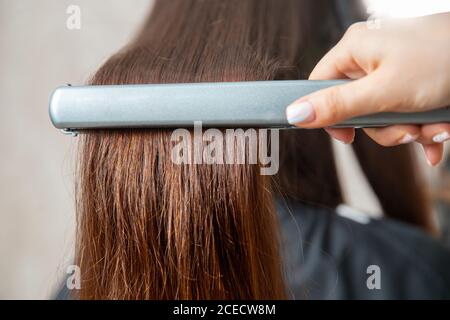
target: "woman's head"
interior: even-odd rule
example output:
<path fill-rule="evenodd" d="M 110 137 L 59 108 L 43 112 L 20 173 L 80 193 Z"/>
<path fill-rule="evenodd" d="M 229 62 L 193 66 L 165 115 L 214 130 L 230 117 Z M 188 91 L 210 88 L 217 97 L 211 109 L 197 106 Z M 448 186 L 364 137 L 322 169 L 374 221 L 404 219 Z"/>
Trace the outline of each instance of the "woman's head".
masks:
<path fill-rule="evenodd" d="M 269 178 L 261 175 L 257 164 L 202 165 L 188 164 L 179 165 L 171 162 L 171 130 L 108 130 L 82 134 L 78 207 L 79 226 L 77 258 L 82 270 L 81 298 L 138 298 L 223 299 L 227 298 L 250 299 L 282 298 L 286 295 L 278 249 L 276 221 Z M 152 15 L 135 41 L 104 64 L 91 80 L 93 84 L 163 83 L 180 82 L 266 80 L 274 78 L 285 69 L 291 69 L 299 46 L 290 42 L 294 38 L 301 44 L 303 28 L 296 15 L 287 13 L 274 1 L 157 1 Z M 285 1 L 298 7 L 298 1 Z M 274 21 L 285 21 L 284 28 Z"/>
<path fill-rule="evenodd" d="M 177 164 L 170 160 L 173 143 L 169 129 L 141 130 L 98 130 L 81 134 L 77 205 L 78 226 L 77 241 L 77 260 L 82 272 L 81 298 L 170 299 L 267 299 L 286 297 L 280 257 L 276 216 L 273 206 L 273 197 L 289 197 L 315 205 L 334 206 L 342 201 L 329 140 L 321 131 L 283 132 L 280 138 L 280 171 L 277 177 L 261 176 L 258 164 Z M 298 79 L 306 75 L 320 56 L 337 38 L 338 19 L 332 1 L 265 0 L 170 0 L 157 0 L 151 15 L 134 41 L 107 61 L 96 73 L 90 83 L 98 85 L 117 84 Z M 365 154 L 372 147 L 362 140 L 359 153 Z"/>

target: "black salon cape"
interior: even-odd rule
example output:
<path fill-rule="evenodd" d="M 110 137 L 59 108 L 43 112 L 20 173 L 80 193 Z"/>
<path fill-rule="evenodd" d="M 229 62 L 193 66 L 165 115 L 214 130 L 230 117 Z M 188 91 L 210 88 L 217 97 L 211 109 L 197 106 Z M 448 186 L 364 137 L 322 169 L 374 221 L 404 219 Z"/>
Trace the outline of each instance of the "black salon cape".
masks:
<path fill-rule="evenodd" d="M 367 223 L 362 223 L 340 216 L 331 210 L 308 207 L 296 202 L 283 200 L 277 202 L 280 223 L 284 259 L 290 298 L 295 299 L 450 299 L 450 251 L 434 239 L 417 228 L 389 219 L 372 219 Z M 377 284 L 372 276 L 380 277 Z M 374 271 L 374 265 L 379 271 Z"/>
<path fill-rule="evenodd" d="M 295 202 L 285 200 L 281 201 L 277 200 L 282 242 L 282 251 L 290 299 L 450 299 L 450 251 L 419 229 L 388 219 L 372 219 L 367 223 L 360 223 L 348 218 L 344 218 L 332 210 L 314 208 Z M 369 288 L 367 279 L 375 274 L 368 266 L 374 266 L 378 268 L 379 283 L 374 287 L 373 278 L 369 279 Z M 69 292 L 64 285 L 56 299 L 69 299 Z"/>

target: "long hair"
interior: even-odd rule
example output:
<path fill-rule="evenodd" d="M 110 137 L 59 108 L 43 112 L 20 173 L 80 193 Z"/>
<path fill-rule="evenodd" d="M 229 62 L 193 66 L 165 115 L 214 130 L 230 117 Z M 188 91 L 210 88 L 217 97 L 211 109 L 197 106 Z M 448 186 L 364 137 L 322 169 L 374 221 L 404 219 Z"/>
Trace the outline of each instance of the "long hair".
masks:
<path fill-rule="evenodd" d="M 273 200 L 276 196 L 291 197 L 309 204 L 333 207 L 342 202 L 329 137 L 321 131 L 295 130 L 281 133 L 280 173 L 273 179 L 260 175 L 258 164 L 174 164 L 171 160 L 171 131 L 166 129 L 90 130 L 81 135 L 77 188 L 77 240 L 76 259 L 82 273 L 81 299 L 275 299 L 287 297 L 279 252 L 278 230 Z M 339 25 L 334 3 L 329 1 L 265 0 L 156 0 L 151 14 L 137 37 L 121 51 L 110 58 L 97 72 L 90 83 L 97 85 L 120 84 L 296 79 L 305 78 L 314 64 L 339 36 Z M 378 150 L 366 139 L 358 137 L 355 149 L 386 213 L 392 212 L 407 221 L 428 228 L 425 199 L 415 182 L 412 161 L 407 147 L 396 148 L 392 151 Z M 378 174 L 387 167 L 398 174 L 400 180 Z M 415 196 L 411 199 L 402 194 L 405 189 Z M 387 190 L 391 183 L 395 185 L 394 190 Z"/>

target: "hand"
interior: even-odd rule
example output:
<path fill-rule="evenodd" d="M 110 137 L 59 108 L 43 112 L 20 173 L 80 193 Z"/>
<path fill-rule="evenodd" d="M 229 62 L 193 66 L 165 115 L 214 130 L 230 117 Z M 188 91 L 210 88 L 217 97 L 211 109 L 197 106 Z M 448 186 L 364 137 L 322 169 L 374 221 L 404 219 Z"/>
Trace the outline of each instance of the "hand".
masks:
<path fill-rule="evenodd" d="M 381 112 L 420 112 L 450 105 L 450 13 L 443 13 L 424 17 L 382 21 L 379 29 L 371 29 L 363 22 L 352 25 L 337 45 L 322 58 L 310 75 L 311 80 L 341 79 L 345 78 L 358 79 L 350 83 L 329 88 L 315 92 L 296 101 L 287 108 L 286 112 L 289 122 L 303 128 L 324 128 L 334 138 L 350 144 L 354 137 L 354 129 L 350 128 L 337 129 L 328 127 L 351 117 Z M 416 141 L 422 144 L 429 164 L 435 165 L 441 160 L 443 152 L 442 142 L 450 139 L 450 124 L 443 123 L 420 126 L 416 125 L 397 125 L 381 128 L 367 128 L 363 130 L 380 145 L 391 146 Z"/>

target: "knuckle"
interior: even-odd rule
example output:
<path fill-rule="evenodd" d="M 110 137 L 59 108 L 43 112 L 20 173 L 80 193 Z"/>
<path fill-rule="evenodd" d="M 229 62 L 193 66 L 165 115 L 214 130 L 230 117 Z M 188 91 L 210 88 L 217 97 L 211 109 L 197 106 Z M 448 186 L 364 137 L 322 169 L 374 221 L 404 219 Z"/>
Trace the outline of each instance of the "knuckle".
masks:
<path fill-rule="evenodd" d="M 328 92 L 328 93 L 325 98 L 325 110 L 323 110 L 325 114 L 327 119 L 332 122 L 334 122 L 340 120 L 340 117 L 342 113 L 343 105 L 342 99 L 341 92 L 340 88 L 338 86 L 334 87 L 331 87 Z"/>
<path fill-rule="evenodd" d="M 365 23 L 363 22 L 357 22 L 350 25 L 345 34 L 345 36 L 350 36 L 354 37 L 356 35 L 362 34 L 360 33 L 365 30 Z"/>

